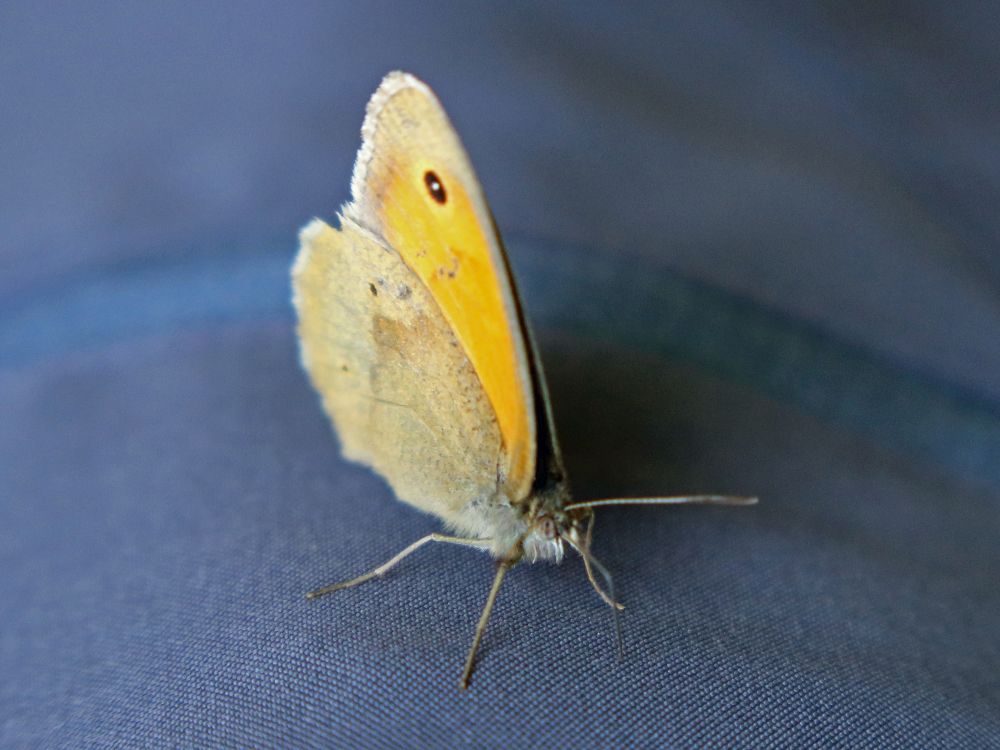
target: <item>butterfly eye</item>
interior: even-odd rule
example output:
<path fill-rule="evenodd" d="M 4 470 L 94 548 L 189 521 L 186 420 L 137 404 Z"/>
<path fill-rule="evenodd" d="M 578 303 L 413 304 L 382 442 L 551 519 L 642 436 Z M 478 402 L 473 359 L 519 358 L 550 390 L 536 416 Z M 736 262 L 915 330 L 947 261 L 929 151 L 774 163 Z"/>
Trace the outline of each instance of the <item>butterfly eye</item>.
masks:
<path fill-rule="evenodd" d="M 435 172 L 429 170 L 424 173 L 424 181 L 430 195 L 436 202 L 443 205 L 447 200 L 447 195 L 443 184 L 438 176 Z"/>
<path fill-rule="evenodd" d="M 551 518 L 545 518 L 541 521 L 540 530 L 543 536 L 547 539 L 553 539 L 556 535 L 556 528 L 555 524 Z"/>

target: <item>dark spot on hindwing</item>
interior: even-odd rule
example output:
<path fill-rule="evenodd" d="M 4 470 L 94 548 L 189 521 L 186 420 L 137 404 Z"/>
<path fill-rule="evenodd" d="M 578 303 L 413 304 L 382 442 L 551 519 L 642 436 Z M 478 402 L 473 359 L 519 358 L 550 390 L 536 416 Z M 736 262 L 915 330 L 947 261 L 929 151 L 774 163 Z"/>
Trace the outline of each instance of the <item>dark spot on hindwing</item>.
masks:
<path fill-rule="evenodd" d="M 378 291 L 374 283 L 369 283 L 369 289 L 371 293 L 374 297 L 378 295 Z"/>

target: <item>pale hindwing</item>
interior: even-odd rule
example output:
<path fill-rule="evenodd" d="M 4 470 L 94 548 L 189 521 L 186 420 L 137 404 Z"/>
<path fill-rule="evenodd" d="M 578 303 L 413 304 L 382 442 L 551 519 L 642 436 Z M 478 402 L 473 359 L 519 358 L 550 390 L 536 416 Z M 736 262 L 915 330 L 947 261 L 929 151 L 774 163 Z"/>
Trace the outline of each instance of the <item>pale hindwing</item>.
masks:
<path fill-rule="evenodd" d="M 464 532 L 479 533 L 482 529 L 471 528 L 472 507 L 495 503 L 502 444 L 497 421 L 472 365 L 419 278 L 390 250 L 347 218 L 339 231 L 316 219 L 301 232 L 301 247 L 293 271 L 294 302 L 299 316 L 299 337 L 303 364 L 335 425 L 346 457 L 367 464 L 384 476 L 400 499 L 438 516 Z"/>

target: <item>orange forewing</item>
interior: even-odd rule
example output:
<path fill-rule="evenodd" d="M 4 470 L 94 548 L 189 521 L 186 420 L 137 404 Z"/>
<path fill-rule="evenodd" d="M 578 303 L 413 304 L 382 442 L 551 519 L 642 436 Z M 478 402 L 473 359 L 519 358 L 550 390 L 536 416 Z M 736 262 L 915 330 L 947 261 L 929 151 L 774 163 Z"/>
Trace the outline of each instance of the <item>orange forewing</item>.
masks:
<path fill-rule="evenodd" d="M 506 268 L 494 268 L 487 242 L 493 226 L 481 226 L 464 186 L 444 166 L 417 159 L 390 174 L 383 193 L 384 199 L 381 216 L 386 239 L 429 289 L 466 352 L 494 408 L 508 457 L 508 485 L 523 499 L 531 485 L 534 461 L 534 440 L 529 424 L 528 407 L 518 375 L 514 336 L 521 336 L 518 320 L 508 320 L 500 292 L 500 284 L 507 274 Z M 429 172 L 437 176 L 444 190 L 444 204 L 435 200 L 427 188 L 425 175 Z"/>

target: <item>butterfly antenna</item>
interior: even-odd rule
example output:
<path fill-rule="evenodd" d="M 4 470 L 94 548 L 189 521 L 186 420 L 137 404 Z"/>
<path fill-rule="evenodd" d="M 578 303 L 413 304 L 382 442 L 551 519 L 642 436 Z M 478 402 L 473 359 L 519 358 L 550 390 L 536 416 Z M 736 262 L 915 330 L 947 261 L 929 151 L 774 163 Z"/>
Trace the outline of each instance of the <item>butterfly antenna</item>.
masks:
<path fill-rule="evenodd" d="M 577 509 L 627 505 L 638 506 L 669 505 L 696 504 L 732 506 L 750 506 L 758 503 L 758 498 L 754 496 L 708 495 L 685 495 L 681 496 L 657 497 L 613 498 L 576 502 L 566 505 L 564 509 L 568 511 Z"/>

